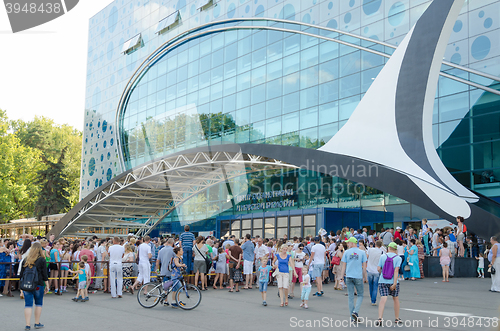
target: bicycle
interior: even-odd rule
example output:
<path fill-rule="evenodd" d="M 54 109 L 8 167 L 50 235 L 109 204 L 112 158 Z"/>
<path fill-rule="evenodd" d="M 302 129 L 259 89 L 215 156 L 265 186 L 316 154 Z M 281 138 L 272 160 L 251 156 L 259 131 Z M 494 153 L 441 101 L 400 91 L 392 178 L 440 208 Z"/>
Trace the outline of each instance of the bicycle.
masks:
<path fill-rule="evenodd" d="M 175 300 L 178 306 L 179 307 L 185 310 L 191 310 L 197 307 L 200 303 L 202 298 L 200 290 L 196 286 L 186 283 L 183 276 L 181 276 L 171 281 L 172 283 L 166 291 L 164 288 L 164 282 L 161 280 L 165 277 L 160 275 L 156 277 L 158 281 L 153 281 L 145 284 L 140 288 L 137 294 L 137 298 L 140 305 L 145 308 L 153 308 L 159 303 L 168 302 L 168 296 L 180 282 L 181 287 L 175 292 Z"/>

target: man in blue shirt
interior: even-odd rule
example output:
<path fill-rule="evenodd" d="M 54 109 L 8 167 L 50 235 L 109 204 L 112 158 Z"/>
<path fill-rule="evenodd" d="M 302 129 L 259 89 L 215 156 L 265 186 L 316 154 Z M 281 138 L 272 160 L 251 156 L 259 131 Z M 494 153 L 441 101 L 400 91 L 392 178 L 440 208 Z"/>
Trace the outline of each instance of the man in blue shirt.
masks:
<path fill-rule="evenodd" d="M 356 322 L 358 322 L 358 315 L 363 299 L 364 289 L 363 282 L 368 283 L 366 270 L 367 266 L 367 257 L 365 251 L 360 250 L 357 246 L 357 238 L 352 237 L 347 240 L 348 250 L 346 250 L 341 260 L 342 266 L 341 279 L 346 275 L 346 283 L 348 291 L 348 301 L 351 318 Z M 354 289 L 356 289 L 358 298 L 356 304 L 354 308 Z"/>
<path fill-rule="evenodd" d="M 181 246 L 183 250 L 183 261 L 185 265 L 186 263 L 186 271 L 189 275 L 193 269 L 193 249 L 195 238 L 194 234 L 190 232 L 189 233 L 190 228 L 188 224 L 184 228 L 185 232 L 180 235 L 179 239 L 181 243 Z"/>
<path fill-rule="evenodd" d="M 398 294 L 399 296 L 399 289 L 398 274 L 402 261 L 401 257 L 397 255 L 397 243 L 391 242 L 388 246 L 388 253 L 382 255 L 379 261 L 378 270 L 380 274 L 379 281 L 379 290 L 381 297 L 379 308 L 379 317 L 377 322 L 376 320 L 376 326 L 381 326 L 383 323 L 383 314 L 386 302 L 389 295 L 393 297 L 394 302 L 395 322 L 398 326 L 403 323 L 399 317 L 400 304 Z M 393 277 L 389 279 L 385 278 L 382 271 L 385 263 L 388 257 L 393 259 Z"/>
<path fill-rule="evenodd" d="M 251 240 L 250 234 L 246 234 L 245 238 L 245 242 L 240 246 L 243 251 L 243 273 L 245 276 L 245 285 L 244 289 L 251 289 L 252 287 L 253 262 L 254 260 L 254 246 Z"/>

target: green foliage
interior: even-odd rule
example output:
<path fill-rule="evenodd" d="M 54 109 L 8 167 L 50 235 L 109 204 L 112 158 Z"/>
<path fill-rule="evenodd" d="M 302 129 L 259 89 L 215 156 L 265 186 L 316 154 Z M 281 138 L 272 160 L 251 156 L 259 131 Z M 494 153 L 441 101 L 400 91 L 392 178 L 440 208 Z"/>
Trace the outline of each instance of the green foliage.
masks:
<path fill-rule="evenodd" d="M 69 186 L 69 183 L 66 177 L 63 161 L 68 148 L 66 146 L 61 152 L 60 156 L 57 162 L 53 162 L 43 155 L 42 158 L 47 167 L 38 171 L 38 176 L 35 182 L 40 188 L 38 199 L 35 206 L 35 214 L 38 220 L 41 220 L 42 216 L 56 214 L 69 209 L 71 206 L 69 200 L 69 194 L 67 190 Z"/>
<path fill-rule="evenodd" d="M 61 125 L 55 124 L 53 120 L 45 117 L 40 117 L 36 116 L 31 122 L 26 122 L 19 120 L 11 122 L 11 126 L 23 145 L 39 150 L 49 161 L 55 162 L 59 159 L 64 148 L 67 148 L 66 152 L 63 159 L 64 173 L 69 183 L 68 189 L 70 205 L 74 206 L 79 200 L 80 169 L 81 165 L 82 136 L 81 132 L 68 125 Z M 45 163 L 45 168 L 48 164 L 44 162 L 40 158 L 40 162 Z"/>
<path fill-rule="evenodd" d="M 0 109 L 0 223 L 4 223 L 12 219 L 30 216 L 33 214 L 35 201 L 39 191 L 38 186 L 33 184 L 38 170 L 42 168 L 40 160 L 40 151 L 23 145 L 16 135 L 8 132 L 9 127 L 5 112 Z"/>
<path fill-rule="evenodd" d="M 37 117 L 33 120 L 27 122 L 20 120 L 9 122 L 5 111 L 0 109 L 0 223 L 19 218 L 35 216 L 35 206 L 42 193 L 49 200 L 46 185 L 55 185 L 60 192 L 55 197 L 54 207 L 50 213 L 58 213 L 67 211 L 79 201 L 79 179 L 81 160 L 82 133 L 67 125 L 56 125 L 53 120 L 42 117 Z M 60 202 L 63 197 L 70 199 L 66 202 Z"/>

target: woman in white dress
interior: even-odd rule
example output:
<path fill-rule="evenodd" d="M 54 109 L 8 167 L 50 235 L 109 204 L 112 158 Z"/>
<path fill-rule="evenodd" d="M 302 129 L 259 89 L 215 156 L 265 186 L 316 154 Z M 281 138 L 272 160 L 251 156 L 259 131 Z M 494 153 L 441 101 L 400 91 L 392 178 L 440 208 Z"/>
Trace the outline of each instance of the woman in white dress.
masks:
<path fill-rule="evenodd" d="M 500 292 L 500 243 L 498 243 L 498 239 L 495 235 L 489 239 L 492 245 L 488 255 L 488 260 L 490 261 L 489 268 L 495 269 L 495 274 L 491 274 L 492 285 L 490 291 L 495 292 Z"/>

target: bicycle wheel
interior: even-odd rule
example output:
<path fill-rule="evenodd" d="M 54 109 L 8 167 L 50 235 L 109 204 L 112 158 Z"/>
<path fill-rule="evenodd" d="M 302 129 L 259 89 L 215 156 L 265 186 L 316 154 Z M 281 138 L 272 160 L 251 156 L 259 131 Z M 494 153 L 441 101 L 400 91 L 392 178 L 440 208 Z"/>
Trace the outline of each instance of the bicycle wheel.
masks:
<path fill-rule="evenodd" d="M 181 288 L 177 290 L 175 298 L 177 303 L 179 307 L 185 310 L 189 310 L 193 309 L 197 307 L 201 301 L 201 293 L 199 289 L 195 286 L 191 284 L 185 284 L 185 287 L 181 285 Z"/>
<path fill-rule="evenodd" d="M 145 284 L 138 290 L 137 295 L 137 299 L 140 305 L 145 308 L 152 308 L 156 306 L 161 300 L 163 291 L 161 283 L 151 282 Z"/>

